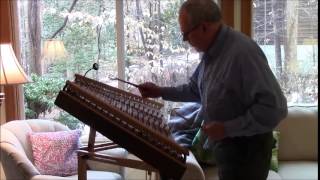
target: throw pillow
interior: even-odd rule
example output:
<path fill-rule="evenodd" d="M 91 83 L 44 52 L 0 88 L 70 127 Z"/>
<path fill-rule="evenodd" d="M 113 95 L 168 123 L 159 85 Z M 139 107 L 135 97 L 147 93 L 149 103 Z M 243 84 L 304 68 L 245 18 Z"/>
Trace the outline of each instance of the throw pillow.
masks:
<path fill-rule="evenodd" d="M 47 175 L 62 176 L 68 176 L 77 174 L 77 157 L 76 150 L 78 150 L 80 146 L 80 142 L 79 139 L 81 134 L 81 130 L 72 130 L 68 131 L 46 132 L 35 132 L 29 133 L 29 138 L 31 143 L 35 165 L 41 174 Z"/>

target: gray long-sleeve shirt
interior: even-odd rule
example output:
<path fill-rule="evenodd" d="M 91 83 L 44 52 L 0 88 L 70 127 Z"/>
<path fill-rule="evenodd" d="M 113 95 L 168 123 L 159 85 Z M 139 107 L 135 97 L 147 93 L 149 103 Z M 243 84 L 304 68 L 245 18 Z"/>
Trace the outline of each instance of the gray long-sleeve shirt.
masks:
<path fill-rule="evenodd" d="M 226 137 L 245 136 L 249 136 L 272 131 L 287 114 L 287 103 L 279 85 L 268 64 L 266 57 L 258 45 L 250 38 L 239 32 L 235 31 L 227 26 L 223 25 L 215 41 L 208 50 L 202 57 L 201 61 L 187 84 L 185 84 L 175 87 L 162 87 L 162 98 L 166 100 L 185 102 L 199 102 L 203 106 L 201 111 L 204 122 L 223 122 L 226 132 Z"/>

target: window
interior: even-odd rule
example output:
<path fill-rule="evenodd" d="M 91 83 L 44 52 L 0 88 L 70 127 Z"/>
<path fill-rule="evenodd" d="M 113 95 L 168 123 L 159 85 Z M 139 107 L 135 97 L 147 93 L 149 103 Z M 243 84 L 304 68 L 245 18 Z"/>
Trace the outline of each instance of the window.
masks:
<path fill-rule="evenodd" d="M 100 71 L 93 71 L 87 74 L 90 77 L 108 83 L 107 73 L 113 73 L 116 69 L 115 8 L 115 1 L 109 0 L 104 1 L 54 0 L 47 0 L 31 1 L 19 0 L 18 4 L 20 16 L 20 31 L 21 47 L 22 51 L 21 55 L 24 67 L 33 80 L 33 83 L 25 84 L 25 96 L 26 118 L 50 118 L 62 122 L 72 129 L 79 128 L 84 128 L 84 125 L 74 117 L 54 106 L 54 102 L 55 98 L 67 79 L 72 80 L 75 73 L 83 74 L 90 68 L 95 61 L 100 64 Z M 46 41 L 51 39 L 62 40 L 68 55 L 60 57 L 55 56 L 47 57 L 42 50 Z"/>
<path fill-rule="evenodd" d="M 66 124 L 71 128 L 84 128 L 83 124 L 68 114 L 56 108 L 53 103 L 58 92 L 68 78 L 72 80 L 75 73 L 84 74 L 96 61 L 100 66 L 99 71 L 90 71 L 87 76 L 116 87 L 118 82 L 112 81 L 107 77 L 111 75 L 117 75 L 119 70 L 125 72 L 124 78 L 135 83 L 150 81 L 163 86 L 176 85 L 186 81 L 190 77 L 199 61 L 199 54 L 182 41 L 177 20 L 178 10 L 183 0 L 125 0 L 121 1 L 115 0 L 38 0 L 32 1 L 18 0 L 20 26 L 21 52 L 22 63 L 27 73 L 32 77 L 34 82 L 25 85 L 25 102 L 27 118 L 51 118 Z M 300 104 L 317 105 L 318 91 L 318 34 L 318 1 L 312 0 L 252 0 L 253 12 L 253 37 L 261 47 L 265 53 L 272 69 L 279 81 L 288 100 L 289 105 Z M 42 52 L 45 42 L 50 39 L 61 40 L 67 52 L 67 56 L 49 58 Z M 125 50 L 123 55 L 123 59 L 119 60 L 117 49 L 119 43 L 116 37 L 119 31 L 123 32 Z M 119 29 L 116 22 L 119 4 L 123 12 L 123 29 Z M 165 111 L 179 104 L 164 102 L 165 106 Z M 137 89 L 127 85 L 125 89 L 133 93 L 138 93 Z M 118 67 L 117 61 L 124 63 L 124 70 Z"/>
<path fill-rule="evenodd" d="M 260 46 L 268 58 L 269 63 L 283 90 L 288 101 L 288 105 L 318 105 L 318 18 L 318 1 L 312 0 L 252 0 L 253 10 L 253 37 Z"/>
<path fill-rule="evenodd" d="M 140 83 L 150 81 L 162 86 L 171 86 L 180 84 L 187 81 L 189 77 L 190 77 L 199 61 L 199 54 L 189 47 L 187 43 L 183 42 L 180 33 L 178 20 L 178 10 L 181 4 L 181 0 L 156 0 L 150 1 L 138 0 L 136 1 L 125 1 L 124 9 L 125 13 L 125 34 L 126 56 L 126 78 L 130 81 L 137 83 Z M 171 109 L 172 106 L 177 106 L 177 103 L 175 103 L 164 101 L 165 109 Z M 137 93 L 137 89 L 133 87 L 128 86 L 128 90 Z"/>
<path fill-rule="evenodd" d="M 117 6 L 120 1 L 116 0 L 45 0 L 30 1 L 18 0 L 21 46 L 21 55 L 22 63 L 27 73 L 33 78 L 33 83 L 25 84 L 25 105 L 27 118 L 47 118 L 54 119 L 68 125 L 71 129 L 82 128 L 88 130 L 82 123 L 67 113 L 55 107 L 53 103 L 57 94 L 67 80 L 72 80 L 75 73 L 84 74 L 95 62 L 99 63 L 99 71 L 90 71 L 87 76 L 116 87 L 118 83 L 107 78 L 111 75 L 117 75 L 118 71 L 117 62 L 117 32 L 122 30 L 118 28 L 116 20 Z M 124 0 L 122 4 L 123 11 L 125 52 L 123 61 L 125 65 L 125 79 L 137 83 L 141 83 L 145 81 L 151 81 L 160 85 L 176 85 L 187 80 L 192 73 L 199 60 L 199 55 L 186 44 L 182 42 L 177 18 L 181 0 L 138 0 L 134 1 Z M 62 41 L 67 52 L 67 56 L 54 56 L 49 57 L 43 52 L 46 40 L 58 40 Z M 126 85 L 125 89 L 133 93 L 138 93 L 137 89 Z M 165 102 L 165 110 L 176 104 Z"/>

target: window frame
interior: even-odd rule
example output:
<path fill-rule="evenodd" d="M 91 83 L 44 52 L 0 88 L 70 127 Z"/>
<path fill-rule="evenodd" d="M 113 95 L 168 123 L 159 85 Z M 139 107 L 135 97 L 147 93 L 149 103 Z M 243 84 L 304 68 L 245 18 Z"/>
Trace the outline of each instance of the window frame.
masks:
<path fill-rule="evenodd" d="M 8 41 L 13 42 L 16 53 L 20 52 L 19 51 L 19 39 L 17 13 L 17 0 L 12 1 L 6 0 L 1 2 L 1 22 L 9 24 L 6 26 L 0 26 L 3 33 L 3 29 L 7 34 L 1 34 L 1 42 Z M 250 34 L 251 26 L 251 0 L 236 1 L 222 0 L 217 0 L 220 5 L 222 13 L 226 23 L 232 27 L 235 27 L 234 20 L 237 14 L 233 14 L 235 9 L 241 14 L 241 30 L 245 30 L 245 34 Z M 16 119 L 25 119 L 24 110 L 24 104 L 23 89 L 21 85 L 20 85 L 16 87 L 5 87 L 4 90 L 6 93 L 6 100 L 4 104 L 0 110 L 1 114 L 5 114 L 3 118 L 1 115 L 1 122 L 5 119 L 4 121 L 8 121 Z M 116 41 L 117 45 L 117 62 L 118 72 L 119 78 L 125 78 L 125 51 L 124 28 L 124 0 L 120 1 L 116 0 L 116 17 L 117 25 L 116 23 L 117 39 Z M 124 89 L 124 84 L 119 82 L 118 87 Z M 6 37 L 11 39 L 4 40 L 2 39 Z M 8 26 L 8 29 L 4 28 Z M 235 2 L 237 5 L 235 6 Z"/>

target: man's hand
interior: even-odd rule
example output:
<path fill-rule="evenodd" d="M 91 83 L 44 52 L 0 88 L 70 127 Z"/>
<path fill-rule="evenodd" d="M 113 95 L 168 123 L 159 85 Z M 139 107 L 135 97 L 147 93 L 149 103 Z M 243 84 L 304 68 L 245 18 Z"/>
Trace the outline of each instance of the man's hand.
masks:
<path fill-rule="evenodd" d="M 140 92 L 142 97 L 145 98 L 157 98 L 161 96 L 161 90 L 159 86 L 155 85 L 156 84 L 149 82 L 148 82 L 138 85 L 138 88 Z"/>
<path fill-rule="evenodd" d="M 208 135 L 209 138 L 213 140 L 220 140 L 224 138 L 225 136 L 225 128 L 223 124 L 224 123 L 214 122 L 209 122 L 211 123 L 204 124 L 202 127 L 203 132 L 207 135 Z"/>

